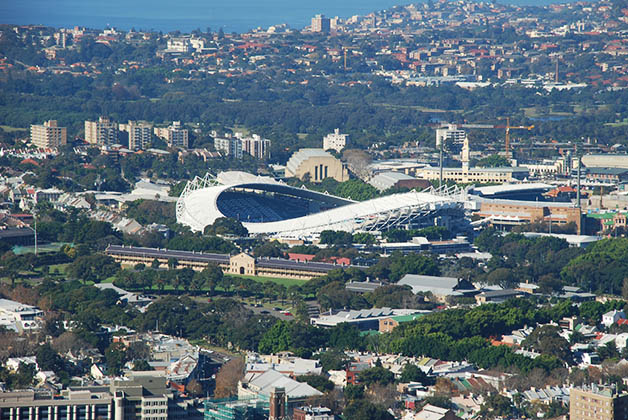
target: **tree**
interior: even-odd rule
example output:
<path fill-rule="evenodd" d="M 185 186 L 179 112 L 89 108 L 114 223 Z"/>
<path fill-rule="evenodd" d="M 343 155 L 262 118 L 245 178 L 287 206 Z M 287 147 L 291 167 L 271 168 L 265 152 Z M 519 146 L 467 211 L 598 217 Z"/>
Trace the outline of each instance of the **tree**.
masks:
<path fill-rule="evenodd" d="M 204 279 L 204 285 L 210 289 L 210 294 L 214 296 L 214 292 L 217 285 L 222 283 L 224 276 L 223 272 L 220 266 L 214 263 L 208 263 L 205 269 L 201 272 Z"/>
<path fill-rule="evenodd" d="M 70 265 L 67 270 L 68 275 L 72 278 L 80 280 L 84 283 L 90 281 L 96 283 L 98 283 L 116 274 L 120 268 L 120 265 L 112 257 L 98 254 L 77 257 Z"/>
<path fill-rule="evenodd" d="M 413 382 L 419 382 L 424 385 L 430 385 L 434 382 L 432 378 L 430 378 L 419 368 L 415 364 L 408 363 L 403 367 L 400 379 L 400 381 L 404 383 Z"/>
<path fill-rule="evenodd" d="M 628 277 L 626 278 L 624 278 L 622 288 L 622 297 L 624 297 L 624 299 L 628 299 Z"/>
<path fill-rule="evenodd" d="M 609 359 L 617 359 L 621 356 L 614 341 L 609 341 L 606 345 L 598 347 L 597 353 L 602 361 Z"/>
<path fill-rule="evenodd" d="M 556 293 L 561 291 L 563 287 L 563 284 L 561 280 L 552 274 L 548 274 L 540 277 L 538 282 L 539 290 L 542 293 L 551 294 Z"/>
<path fill-rule="evenodd" d="M 364 370 L 359 373 L 359 378 L 360 382 L 365 384 L 368 387 L 373 384 L 377 383 L 383 385 L 387 385 L 394 382 L 394 374 L 389 370 L 381 366 L 374 366 L 374 367 Z"/>
<path fill-rule="evenodd" d="M 135 371 L 149 371 L 154 370 L 146 360 L 142 359 L 141 360 L 137 360 L 133 362 L 133 366 L 132 370 Z"/>
<path fill-rule="evenodd" d="M 395 282 L 402 278 L 405 274 L 413 274 L 436 275 L 440 275 L 437 262 L 432 256 L 417 254 L 411 254 L 404 256 L 399 253 L 393 253 L 393 255 L 389 257 L 389 261 L 385 261 L 380 260 L 384 265 L 389 263 L 390 276 L 390 280 Z M 380 264 L 379 261 L 376 266 Z"/>
<path fill-rule="evenodd" d="M 571 260 L 561 271 L 561 277 L 570 285 L 578 285 L 586 290 L 597 291 L 603 293 L 620 294 L 622 291 L 624 279 L 628 278 L 628 266 L 622 262 L 628 260 L 628 238 L 602 239 L 586 249 L 585 253 Z"/>
<path fill-rule="evenodd" d="M 364 386 L 360 384 L 359 385 L 347 384 L 347 385 L 344 389 L 344 393 L 345 397 L 348 401 L 361 400 L 364 396 Z"/>
<path fill-rule="evenodd" d="M 332 245 L 345 245 L 343 246 L 351 245 L 353 240 L 353 236 L 348 232 L 341 231 L 323 230 L 320 235 L 320 243 Z"/>
<path fill-rule="evenodd" d="M 385 408 L 377 405 L 365 400 L 355 400 L 348 404 L 343 413 L 343 414 L 346 419 L 357 420 L 393 420 L 394 418 L 391 414 L 387 412 Z"/>
<path fill-rule="evenodd" d="M 491 155 L 479 160 L 476 164 L 477 167 L 491 168 L 496 167 L 510 167 L 511 165 L 509 160 L 505 157 L 498 155 Z"/>
<path fill-rule="evenodd" d="M 226 398 L 237 394 L 237 390 L 238 382 L 244 377 L 244 362 L 242 358 L 237 357 L 230 360 L 221 367 L 216 376 L 216 385 L 214 394 L 216 398 Z"/>
<path fill-rule="evenodd" d="M 37 364 L 40 370 L 47 371 L 52 371 L 57 373 L 63 369 L 63 360 L 49 344 L 45 343 L 38 348 L 36 355 Z"/>
<path fill-rule="evenodd" d="M 347 163 L 352 172 L 356 174 L 356 176 L 363 179 L 369 176 L 370 173 L 368 168 L 372 160 L 371 156 L 363 150 L 355 149 L 346 149 L 343 154 L 343 158 Z"/>
<path fill-rule="evenodd" d="M 197 380 L 193 379 L 185 386 L 185 391 L 186 389 L 187 393 L 194 397 L 199 397 L 203 395 L 203 387 Z"/>
<path fill-rule="evenodd" d="M 173 269 L 177 268 L 178 264 L 178 262 L 177 258 L 173 257 L 169 257 L 167 261 L 168 268 L 172 270 Z"/>
<path fill-rule="evenodd" d="M 87 347 L 87 343 L 80 339 L 75 333 L 65 331 L 60 336 L 53 340 L 52 346 L 55 351 L 61 354 L 65 354 L 69 352 L 75 352 L 79 350 Z"/>
<path fill-rule="evenodd" d="M 263 244 L 259 245 L 254 248 L 253 252 L 256 257 L 261 257 L 280 258 L 284 257 L 284 252 L 281 245 L 278 241 L 274 240 L 270 242 L 264 242 Z"/>
<path fill-rule="evenodd" d="M 151 351 L 149 347 L 146 343 L 142 342 L 132 342 L 126 349 L 126 358 L 130 361 L 142 360 L 150 358 Z"/>
<path fill-rule="evenodd" d="M 334 383 L 329 380 L 325 377 L 320 375 L 302 375 L 295 378 L 299 382 L 304 382 L 322 392 L 330 391 L 334 389 Z"/>
<path fill-rule="evenodd" d="M 492 285 L 498 285 L 504 288 L 512 288 L 517 284 L 517 280 L 512 270 L 507 268 L 497 268 L 489 273 L 486 277 L 487 284 Z"/>
<path fill-rule="evenodd" d="M 160 267 L 160 263 L 158 259 L 156 257 L 151 263 L 151 268 L 154 269 L 158 269 Z"/>
<path fill-rule="evenodd" d="M 555 356 L 568 363 L 572 358 L 569 342 L 557 334 L 561 331 L 558 327 L 550 325 L 544 325 L 539 327 L 538 327 L 526 338 L 522 344 L 523 346 L 530 347 L 540 352 Z"/>
<path fill-rule="evenodd" d="M 498 393 L 493 393 L 487 396 L 481 407 L 479 414 L 481 418 L 485 419 L 506 418 L 514 414 L 514 406 L 508 398 Z"/>
<path fill-rule="evenodd" d="M 371 234 L 363 232 L 361 232 L 353 235 L 353 243 L 360 244 L 372 245 L 375 244 L 376 240 L 375 236 Z"/>
<path fill-rule="evenodd" d="M 342 350 L 346 350 L 359 349 L 362 345 L 362 340 L 360 334 L 360 330 L 353 324 L 342 322 L 331 329 L 328 342 L 330 347 Z"/>
<path fill-rule="evenodd" d="M 320 353 L 318 356 L 323 371 L 327 372 L 331 370 L 344 370 L 351 359 L 343 352 L 335 350 L 330 350 Z"/>
<path fill-rule="evenodd" d="M 589 322 L 596 324 L 600 323 L 602 316 L 606 311 L 605 305 L 600 302 L 594 301 L 589 301 L 587 302 L 583 302 L 579 307 L 579 313 L 581 317 Z"/>
<path fill-rule="evenodd" d="M 107 373 L 110 375 L 119 375 L 127 360 L 126 355 L 125 346 L 121 343 L 113 343 L 105 350 L 105 357 L 107 365 Z"/>
<path fill-rule="evenodd" d="M 242 224 L 242 223 L 235 219 L 226 217 L 221 217 L 216 219 L 213 224 L 206 226 L 203 232 L 205 236 L 206 235 L 231 235 L 241 237 L 248 237 L 248 231 Z"/>

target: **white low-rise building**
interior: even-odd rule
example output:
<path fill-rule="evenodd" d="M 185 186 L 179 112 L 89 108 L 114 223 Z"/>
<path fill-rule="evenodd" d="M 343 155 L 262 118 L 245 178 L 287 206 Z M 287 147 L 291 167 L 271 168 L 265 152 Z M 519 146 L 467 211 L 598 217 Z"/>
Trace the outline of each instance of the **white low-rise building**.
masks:
<path fill-rule="evenodd" d="M 16 372 L 18 371 L 21 364 L 28 365 L 33 365 L 38 372 L 39 368 L 35 356 L 25 356 L 23 357 L 13 357 L 8 359 L 5 363 L 5 367 L 11 371 Z"/>
<path fill-rule="evenodd" d="M 40 321 L 44 314 L 40 309 L 34 306 L 6 299 L 0 299 L 0 324 L 10 329 L 20 332 L 35 330 L 41 327 Z"/>
<path fill-rule="evenodd" d="M 624 311 L 613 310 L 603 314 L 602 319 L 602 324 L 606 326 L 607 328 L 611 326 L 616 323 L 619 319 L 625 319 L 626 317 Z"/>

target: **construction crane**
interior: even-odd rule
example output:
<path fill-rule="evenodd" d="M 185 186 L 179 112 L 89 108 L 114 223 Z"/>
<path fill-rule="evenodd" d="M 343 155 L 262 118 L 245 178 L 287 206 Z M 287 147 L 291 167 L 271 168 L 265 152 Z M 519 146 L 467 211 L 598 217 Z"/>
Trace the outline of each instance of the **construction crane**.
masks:
<path fill-rule="evenodd" d="M 479 129 L 505 129 L 505 147 L 506 159 L 510 158 L 510 131 L 513 130 L 524 129 L 529 131 L 533 129 L 535 125 L 525 126 L 510 126 L 510 117 L 505 117 L 506 121 L 506 125 L 477 124 L 454 124 L 455 126 L 460 128 Z"/>
<path fill-rule="evenodd" d="M 347 51 L 357 49 L 357 47 L 348 46 L 344 46 L 342 47 L 344 54 L 344 71 L 346 71 L 348 70 L 347 63 Z"/>
<path fill-rule="evenodd" d="M 524 129 L 529 131 L 533 129 L 535 125 L 525 126 L 511 126 L 510 123 L 510 117 L 506 117 L 506 126 L 498 126 L 495 128 L 505 128 L 506 132 L 505 137 L 505 146 L 506 158 L 509 159 L 510 157 L 510 130 L 517 129 Z"/>

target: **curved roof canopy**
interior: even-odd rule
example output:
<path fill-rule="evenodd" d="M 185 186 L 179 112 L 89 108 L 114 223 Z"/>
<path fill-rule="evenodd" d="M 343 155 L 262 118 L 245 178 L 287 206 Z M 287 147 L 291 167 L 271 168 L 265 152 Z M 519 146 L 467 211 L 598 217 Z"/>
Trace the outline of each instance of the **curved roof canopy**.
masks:
<path fill-rule="evenodd" d="M 299 198 L 323 205 L 327 209 L 290 219 L 265 222 L 242 222 L 251 234 L 265 234 L 292 237 L 299 237 L 313 235 L 325 230 L 337 230 L 350 232 L 380 230 L 398 223 L 407 222 L 414 218 L 442 209 L 462 208 L 464 197 L 459 190 L 431 190 L 420 192 L 415 191 L 381 197 L 362 202 L 356 202 L 342 198 L 301 188 L 292 187 L 268 177 L 257 176 L 241 172 L 220 173 L 215 179 L 208 175 L 189 181 L 177 202 L 177 221 L 196 231 L 201 231 L 217 219 L 226 216 L 219 210 L 218 201 L 224 191 L 237 191 L 256 192 L 266 194 L 277 194 Z"/>

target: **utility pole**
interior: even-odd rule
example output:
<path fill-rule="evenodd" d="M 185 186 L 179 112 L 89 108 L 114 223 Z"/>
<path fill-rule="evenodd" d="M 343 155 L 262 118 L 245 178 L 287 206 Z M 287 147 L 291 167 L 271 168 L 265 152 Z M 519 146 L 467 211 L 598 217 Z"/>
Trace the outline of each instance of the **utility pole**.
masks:
<path fill-rule="evenodd" d="M 443 182 L 443 146 L 444 138 L 441 138 L 440 143 L 439 164 L 439 190 L 442 186 Z"/>
<path fill-rule="evenodd" d="M 581 198 L 581 161 L 581 157 L 578 149 L 576 149 L 578 163 L 577 184 L 577 205 L 579 218 L 578 229 L 578 235 L 581 235 L 582 230 L 581 227 L 582 221 Z"/>
<path fill-rule="evenodd" d="M 505 147 L 506 159 L 510 159 L 510 118 L 506 116 L 506 121 L 507 121 L 506 125 L 505 140 Z"/>
<path fill-rule="evenodd" d="M 34 232 L 35 250 L 35 254 L 37 257 L 38 251 L 38 246 L 37 227 L 37 218 L 36 211 L 33 211 L 34 223 Z"/>

